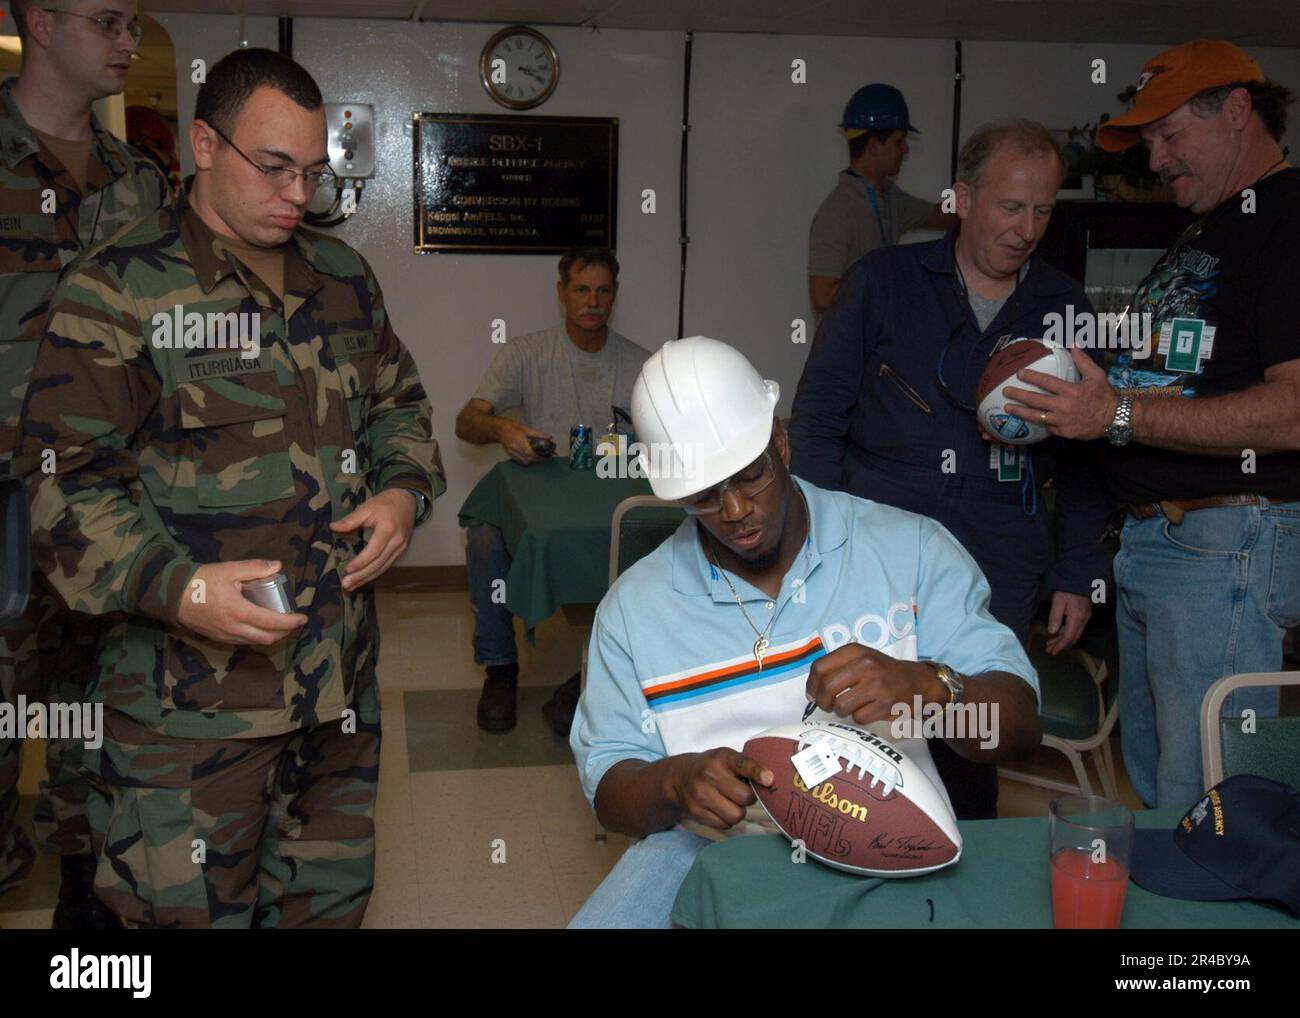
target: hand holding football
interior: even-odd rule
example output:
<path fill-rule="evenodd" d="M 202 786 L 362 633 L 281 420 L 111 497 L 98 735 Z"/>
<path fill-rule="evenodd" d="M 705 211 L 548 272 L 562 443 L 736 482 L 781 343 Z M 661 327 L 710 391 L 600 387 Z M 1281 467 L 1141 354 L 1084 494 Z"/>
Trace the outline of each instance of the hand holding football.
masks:
<path fill-rule="evenodd" d="M 719 830 L 727 830 L 744 819 L 747 807 L 756 802 L 750 781 L 761 786 L 771 784 L 774 775 L 759 763 L 746 755 L 729 748 L 723 747 L 701 753 L 682 754 L 672 757 L 674 765 L 669 782 L 668 799 L 682 812 L 682 817 Z"/>
<path fill-rule="evenodd" d="M 980 425 L 997 441 L 1012 445 L 1026 445 L 1040 442 L 1050 435 L 1049 429 L 1041 420 L 1041 414 L 1031 412 L 1022 417 L 1007 411 L 1006 405 L 1017 401 L 1008 394 L 1008 388 L 1017 387 L 1023 391 L 1045 394 L 1049 391 L 1017 378 L 1018 371 L 1029 369 L 1051 378 L 1075 383 L 1081 378 L 1069 350 L 1056 344 L 1037 339 L 1018 338 L 995 351 L 980 378 L 977 389 L 977 417 Z"/>

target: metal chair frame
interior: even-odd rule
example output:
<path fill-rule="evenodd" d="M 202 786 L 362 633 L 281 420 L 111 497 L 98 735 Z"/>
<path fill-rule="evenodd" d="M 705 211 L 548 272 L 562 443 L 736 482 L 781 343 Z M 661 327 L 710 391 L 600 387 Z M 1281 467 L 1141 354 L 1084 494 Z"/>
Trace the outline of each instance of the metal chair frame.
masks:
<path fill-rule="evenodd" d="M 674 508 L 676 504 L 658 498 L 652 495 L 639 495 L 629 497 L 618 504 L 614 511 L 611 521 L 611 529 L 608 582 L 611 587 L 619 575 L 619 554 L 622 536 L 621 531 L 622 522 L 629 512 L 641 508 L 653 507 Z M 589 639 L 583 645 L 582 651 L 580 688 L 585 690 L 587 668 Z M 595 823 L 595 840 L 605 840 L 607 833 L 597 819 Z"/>
<path fill-rule="evenodd" d="M 1238 689 L 1251 687 L 1300 685 L 1300 672 L 1273 672 L 1269 673 L 1244 673 L 1226 676 L 1218 680 L 1207 690 L 1202 702 L 1200 726 L 1204 788 L 1212 788 L 1224 779 L 1222 734 L 1219 722 L 1223 705 L 1228 696 Z"/>

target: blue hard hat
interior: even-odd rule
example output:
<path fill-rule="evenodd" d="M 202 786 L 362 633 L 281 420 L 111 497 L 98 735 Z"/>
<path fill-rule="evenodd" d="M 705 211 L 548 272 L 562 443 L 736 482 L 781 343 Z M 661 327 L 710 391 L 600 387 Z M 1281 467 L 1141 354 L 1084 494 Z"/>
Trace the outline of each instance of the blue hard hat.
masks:
<path fill-rule="evenodd" d="M 890 84 L 874 83 L 864 86 L 855 92 L 845 107 L 840 127 L 851 138 L 867 131 L 889 131 L 902 129 L 910 132 L 919 133 L 910 122 L 908 107 L 902 93 Z"/>

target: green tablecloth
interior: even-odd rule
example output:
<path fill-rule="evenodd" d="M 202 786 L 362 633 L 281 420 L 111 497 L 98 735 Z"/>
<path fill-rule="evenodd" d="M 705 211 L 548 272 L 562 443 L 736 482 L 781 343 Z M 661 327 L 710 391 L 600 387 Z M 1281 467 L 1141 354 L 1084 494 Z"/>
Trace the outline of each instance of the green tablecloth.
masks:
<path fill-rule="evenodd" d="M 509 460 L 497 464 L 480 480 L 462 506 L 459 517 L 462 527 L 481 521 L 500 527 L 513 560 L 506 582 L 506 606 L 523 621 L 528 631 L 551 616 L 559 605 L 597 603 L 607 590 L 611 518 L 617 505 L 629 496 L 653 494 L 645 479 L 600 478 L 594 470 L 572 470 L 565 458 L 556 458 L 525 467 Z"/>
<path fill-rule="evenodd" d="M 957 865 L 927 876 L 889 880 L 856 876 L 834 870 L 811 860 L 795 865 L 789 841 L 779 835 L 738 836 L 706 847 L 697 858 L 677 895 L 672 916 L 675 923 L 690 928 L 762 927 L 767 928 L 847 928 L 879 926 L 893 928 L 1052 928 L 1052 910 L 1048 856 L 1048 820 L 1044 817 L 960 822 L 964 852 Z M 1300 922 L 1279 905 L 1254 902 L 1192 902 L 1156 896 L 1129 882 L 1121 928 L 1300 928 Z M 1185 812 L 1179 808 L 1136 812 L 1137 827 L 1172 829 Z"/>

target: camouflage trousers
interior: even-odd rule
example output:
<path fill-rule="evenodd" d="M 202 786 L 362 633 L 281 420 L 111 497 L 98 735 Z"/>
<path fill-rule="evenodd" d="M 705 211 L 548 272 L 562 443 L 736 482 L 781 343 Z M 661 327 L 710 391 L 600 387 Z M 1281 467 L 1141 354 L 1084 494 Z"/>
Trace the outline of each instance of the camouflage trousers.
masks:
<path fill-rule="evenodd" d="M 100 621 L 94 617 L 69 612 L 41 574 L 32 575 L 32 594 L 23 618 L 0 630 L 0 702 L 14 706 L 20 693 L 29 701 L 84 703 L 95 672 L 95 658 Z M 42 783 L 34 815 L 35 836 L 44 851 L 65 856 L 91 852 L 86 806 L 90 786 L 82 773 L 83 742 L 70 739 L 52 739 L 46 742 L 47 779 Z M 33 865 L 34 851 L 30 839 L 16 822 L 19 804 L 18 784 L 25 738 L 0 738 L 0 893 L 18 887 Z"/>
<path fill-rule="evenodd" d="M 352 703 L 357 716 L 282 735 L 254 739 L 190 740 L 161 735 L 115 712 L 106 712 L 104 745 L 95 754 L 99 780 L 89 805 L 97 858 L 96 893 L 128 926 L 184 928 L 360 927 L 373 885 L 375 842 L 374 816 L 381 736 L 377 682 L 371 677 Z"/>

